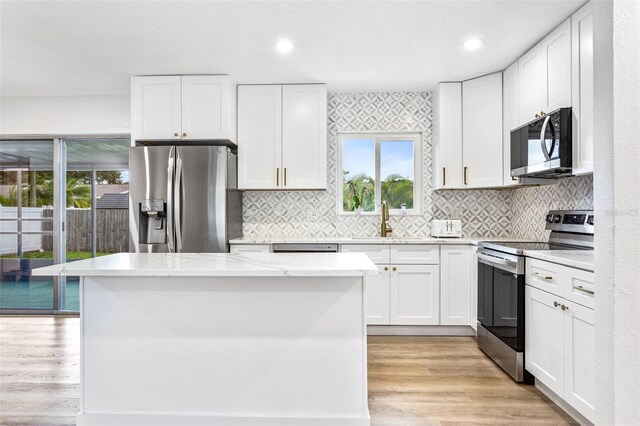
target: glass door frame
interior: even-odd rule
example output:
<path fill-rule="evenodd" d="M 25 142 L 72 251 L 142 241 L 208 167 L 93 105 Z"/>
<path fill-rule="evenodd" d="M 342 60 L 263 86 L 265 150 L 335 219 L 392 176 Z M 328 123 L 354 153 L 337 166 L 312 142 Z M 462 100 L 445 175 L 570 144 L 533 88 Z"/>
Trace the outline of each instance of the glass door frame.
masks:
<path fill-rule="evenodd" d="M 67 259 L 66 252 L 66 207 L 67 156 L 66 141 L 91 138 L 100 139 L 118 139 L 129 138 L 131 134 L 114 134 L 104 135 L 97 134 L 91 135 L 48 136 L 38 135 L 0 135 L 0 141 L 17 141 L 21 140 L 28 141 L 41 140 L 52 141 L 53 145 L 53 256 L 54 264 L 65 263 Z M 21 315 L 51 315 L 74 316 L 80 315 L 78 311 L 63 310 L 66 292 L 66 276 L 53 276 L 53 300 L 52 309 L 0 308 L 0 316 Z M 92 203 L 95 203 L 95 182 L 92 182 Z M 95 241 L 92 242 L 92 253 L 95 246 Z"/>

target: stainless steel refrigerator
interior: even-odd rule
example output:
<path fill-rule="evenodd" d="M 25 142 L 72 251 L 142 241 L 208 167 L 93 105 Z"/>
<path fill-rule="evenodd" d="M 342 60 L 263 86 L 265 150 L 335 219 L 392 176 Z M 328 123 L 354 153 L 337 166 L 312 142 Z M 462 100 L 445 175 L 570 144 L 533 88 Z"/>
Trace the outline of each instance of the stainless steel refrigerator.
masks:
<path fill-rule="evenodd" d="M 241 192 L 237 190 L 237 157 L 225 146 L 141 146 L 130 148 L 129 167 L 129 206 L 130 252 L 229 252 L 229 240 L 242 235 L 242 213 Z"/>

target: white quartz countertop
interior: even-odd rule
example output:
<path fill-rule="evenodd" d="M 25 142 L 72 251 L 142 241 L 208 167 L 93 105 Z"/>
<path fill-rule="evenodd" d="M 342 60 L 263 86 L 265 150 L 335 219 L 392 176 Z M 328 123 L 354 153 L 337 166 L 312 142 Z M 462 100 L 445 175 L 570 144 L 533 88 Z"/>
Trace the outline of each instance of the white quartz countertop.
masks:
<path fill-rule="evenodd" d="M 478 240 L 482 242 L 483 238 L 445 238 L 423 237 L 341 237 L 279 237 L 243 237 L 230 240 L 230 244 L 278 244 L 282 243 L 309 244 L 323 243 L 346 244 L 435 244 L 439 245 L 450 244 L 477 244 Z M 497 238 L 486 238 L 494 240 Z"/>
<path fill-rule="evenodd" d="M 594 250 L 524 250 L 524 255 L 528 257 L 547 261 L 590 271 L 594 271 Z"/>
<path fill-rule="evenodd" d="M 239 254 L 207 253 L 121 253 L 34 269 L 31 274 L 41 276 L 166 276 L 259 277 L 282 277 L 289 276 L 328 277 L 377 275 L 379 271 L 367 255 L 360 253 L 246 253 Z"/>

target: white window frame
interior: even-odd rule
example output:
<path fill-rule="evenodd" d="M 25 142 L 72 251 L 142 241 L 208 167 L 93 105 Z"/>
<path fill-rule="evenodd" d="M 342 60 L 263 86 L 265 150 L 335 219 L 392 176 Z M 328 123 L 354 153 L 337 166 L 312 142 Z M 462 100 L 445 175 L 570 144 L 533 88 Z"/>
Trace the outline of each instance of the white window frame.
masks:
<path fill-rule="evenodd" d="M 346 216 L 365 215 L 376 215 L 380 214 L 381 198 L 381 179 L 380 175 L 381 159 L 380 147 L 382 142 L 388 141 L 409 140 L 413 141 L 414 173 L 414 199 L 413 208 L 403 211 L 400 209 L 390 209 L 390 214 L 399 216 L 408 215 L 421 215 L 422 185 L 422 135 L 418 132 L 379 132 L 339 132 L 337 136 L 337 166 L 336 177 L 337 191 L 336 202 L 337 214 Z M 343 141 L 346 139 L 355 139 L 373 139 L 375 146 L 375 210 L 372 212 L 349 212 L 343 211 L 343 182 L 342 178 L 343 162 Z"/>

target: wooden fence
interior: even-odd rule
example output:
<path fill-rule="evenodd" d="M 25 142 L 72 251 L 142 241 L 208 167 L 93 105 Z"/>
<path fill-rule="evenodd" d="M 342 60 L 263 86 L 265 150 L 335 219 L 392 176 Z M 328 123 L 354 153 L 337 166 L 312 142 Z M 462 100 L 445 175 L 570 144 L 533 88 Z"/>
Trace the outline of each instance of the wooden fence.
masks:
<path fill-rule="evenodd" d="M 97 244 L 96 251 L 109 253 L 128 252 L 129 248 L 129 214 L 128 210 L 122 209 L 96 209 Z M 67 251 L 91 251 L 91 209 L 67 209 L 66 214 L 66 225 Z M 43 250 L 53 250 L 53 245 L 52 236 L 43 236 Z M 44 217 L 52 216 L 52 211 L 44 211 Z"/>

